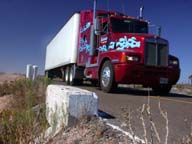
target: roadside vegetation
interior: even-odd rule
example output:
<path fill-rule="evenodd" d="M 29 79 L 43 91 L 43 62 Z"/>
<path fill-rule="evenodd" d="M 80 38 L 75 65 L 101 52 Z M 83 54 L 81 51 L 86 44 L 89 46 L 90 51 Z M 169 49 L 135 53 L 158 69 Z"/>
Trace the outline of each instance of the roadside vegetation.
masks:
<path fill-rule="evenodd" d="M 45 92 L 48 84 L 51 83 L 50 79 L 43 77 L 39 77 L 36 81 L 32 81 L 24 78 L 20 79 L 10 82 L 5 82 L 2 84 L 0 84 L 0 97 L 6 96 L 10 96 L 14 99 L 11 102 L 11 107 L 8 107 L 6 110 L 0 111 L 0 143 L 7 144 L 20 144 L 35 143 L 34 140 L 38 137 L 49 127 L 45 117 Z M 81 119 L 72 127 L 65 129 L 50 141 L 48 142 L 49 144 L 64 143 L 68 144 L 75 143 L 83 144 L 87 143 L 108 143 L 115 144 L 120 142 L 123 144 L 131 143 L 136 144 L 138 143 L 135 135 L 134 124 L 132 120 L 134 113 L 129 107 L 122 107 L 122 111 L 124 118 L 125 126 L 127 130 L 133 135 L 133 139 L 121 133 L 116 131 L 110 127 L 106 125 L 105 121 L 103 121 L 97 117 L 86 117 Z M 153 119 L 153 117 L 150 106 L 150 92 L 148 92 L 148 98 L 147 103 L 140 107 L 137 111 L 139 111 L 139 117 L 142 127 L 141 131 L 143 132 L 143 139 L 146 144 L 150 143 L 153 144 L 168 144 L 169 134 L 170 134 L 169 127 L 168 113 L 161 108 L 160 100 L 158 104 L 159 113 L 163 118 L 165 123 L 164 127 L 162 127 L 165 131 L 163 140 L 160 138 L 160 134 Z M 187 135 L 181 140 L 181 144 L 192 144 L 192 126 L 191 128 L 191 132 Z M 173 88 L 177 88 L 180 92 L 181 89 L 185 89 L 185 85 L 177 85 Z M 192 89 L 190 85 L 187 85 L 187 89 Z M 141 86 L 135 87 L 140 90 Z"/>
<path fill-rule="evenodd" d="M 184 94 L 192 96 L 192 85 L 186 84 L 178 84 L 174 86 L 173 91 L 175 90 L 176 91 L 181 94 Z"/>
<path fill-rule="evenodd" d="M 45 116 L 45 91 L 47 86 L 50 82 L 50 80 L 46 78 L 42 77 L 39 77 L 36 81 L 32 81 L 27 79 L 20 79 L 10 82 L 4 82 L 4 83 L 0 85 L 0 97 L 2 96 L 11 95 L 13 100 L 11 102 L 11 107 L 8 108 L 0 113 L 0 143 L 8 143 L 12 144 L 17 143 L 21 144 L 32 143 L 36 136 L 38 136 L 47 126 L 47 124 Z"/>

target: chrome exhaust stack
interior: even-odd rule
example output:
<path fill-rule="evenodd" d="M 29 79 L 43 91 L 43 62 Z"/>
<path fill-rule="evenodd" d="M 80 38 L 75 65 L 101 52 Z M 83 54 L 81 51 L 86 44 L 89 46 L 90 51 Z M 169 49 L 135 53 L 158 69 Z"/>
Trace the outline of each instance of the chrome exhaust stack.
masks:
<path fill-rule="evenodd" d="M 141 6 L 140 9 L 139 19 L 143 19 L 143 16 L 144 6 Z"/>
<path fill-rule="evenodd" d="M 95 36 L 97 29 L 97 24 L 98 26 L 96 18 L 97 17 L 96 14 L 97 4 L 97 0 L 94 0 L 93 13 L 93 23 L 91 27 L 90 42 L 90 53 L 89 51 L 90 56 L 94 56 L 95 54 L 96 49 L 95 46 L 96 41 L 95 40 Z"/>

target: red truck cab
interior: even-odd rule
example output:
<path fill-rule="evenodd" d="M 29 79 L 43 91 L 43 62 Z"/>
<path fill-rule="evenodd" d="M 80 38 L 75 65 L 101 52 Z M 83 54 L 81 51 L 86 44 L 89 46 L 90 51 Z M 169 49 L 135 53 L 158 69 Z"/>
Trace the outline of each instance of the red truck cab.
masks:
<path fill-rule="evenodd" d="M 80 12 L 79 40 L 77 64 L 78 67 L 84 68 L 84 74 L 86 78 L 98 83 L 103 91 L 108 92 L 112 91 L 118 84 L 140 84 L 146 87 L 150 87 L 156 92 L 164 93 L 168 93 L 173 85 L 178 81 L 180 75 L 180 71 L 179 62 L 178 58 L 169 54 L 169 44 L 167 40 L 162 38 L 159 36 L 148 33 L 149 26 L 147 21 L 127 16 L 121 13 L 116 12 L 112 12 L 101 10 L 96 10 L 96 19 L 94 20 L 94 15 L 93 10 L 89 10 Z"/>

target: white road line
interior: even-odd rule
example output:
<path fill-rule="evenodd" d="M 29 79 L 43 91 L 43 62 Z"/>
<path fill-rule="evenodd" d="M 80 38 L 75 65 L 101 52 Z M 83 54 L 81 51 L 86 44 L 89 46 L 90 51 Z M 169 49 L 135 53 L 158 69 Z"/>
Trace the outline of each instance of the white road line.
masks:
<path fill-rule="evenodd" d="M 145 141 L 137 136 L 135 134 L 134 136 L 130 133 L 126 131 L 125 131 L 118 126 L 116 126 L 107 122 L 106 125 L 107 125 L 118 131 L 119 131 L 126 135 L 131 139 L 133 140 L 134 138 L 136 142 L 140 143 L 145 144 Z"/>

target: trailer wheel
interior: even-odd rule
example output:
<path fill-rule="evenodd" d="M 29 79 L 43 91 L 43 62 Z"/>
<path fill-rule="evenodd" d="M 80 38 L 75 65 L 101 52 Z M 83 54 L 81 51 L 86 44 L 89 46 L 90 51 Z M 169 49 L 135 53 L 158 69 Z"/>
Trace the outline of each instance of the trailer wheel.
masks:
<path fill-rule="evenodd" d="M 69 67 L 66 67 L 65 72 L 65 81 L 68 86 L 69 84 Z"/>
<path fill-rule="evenodd" d="M 166 85 L 168 86 L 164 86 L 152 87 L 153 92 L 158 95 L 168 95 L 172 87 L 172 85 Z"/>
<path fill-rule="evenodd" d="M 44 74 L 46 78 L 49 78 L 48 71 L 45 71 L 45 74 Z"/>
<path fill-rule="evenodd" d="M 103 65 L 101 69 L 100 76 L 100 84 L 101 88 L 103 91 L 108 93 L 115 89 L 117 86 L 117 85 L 114 79 L 114 71 L 112 63 L 110 61 L 106 61 Z"/>
<path fill-rule="evenodd" d="M 69 84 L 71 85 L 75 85 L 75 65 L 73 65 L 70 67 L 69 78 Z"/>
<path fill-rule="evenodd" d="M 52 75 L 51 71 L 46 71 L 45 74 L 46 77 L 51 79 L 52 80 L 53 79 L 53 75 Z"/>

